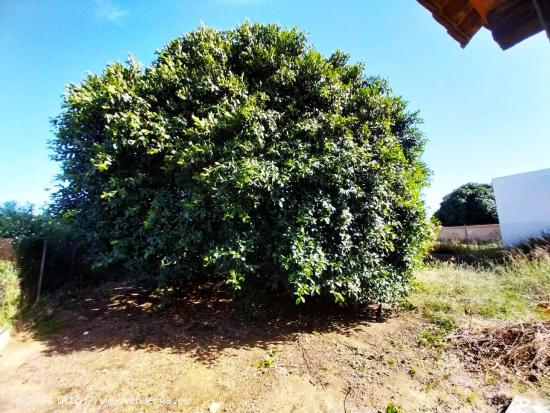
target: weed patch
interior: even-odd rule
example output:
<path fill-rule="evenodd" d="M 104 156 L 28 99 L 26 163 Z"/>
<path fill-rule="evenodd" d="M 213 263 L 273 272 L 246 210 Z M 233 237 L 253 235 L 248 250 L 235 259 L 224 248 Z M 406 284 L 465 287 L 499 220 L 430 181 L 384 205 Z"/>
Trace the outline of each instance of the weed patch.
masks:
<path fill-rule="evenodd" d="M 385 410 L 385 413 L 403 413 L 403 411 L 396 405 L 392 402 L 390 402 L 387 406 Z"/>
<path fill-rule="evenodd" d="M 20 304 L 20 288 L 19 273 L 12 263 L 7 261 L 0 261 L 0 327 L 7 327 L 12 326 L 16 317 L 19 312 Z"/>
<path fill-rule="evenodd" d="M 266 354 L 266 355 L 263 359 L 259 361 L 257 367 L 260 369 L 265 369 L 270 368 L 274 366 L 276 353 L 274 350 L 269 350 Z"/>
<path fill-rule="evenodd" d="M 21 315 L 26 324 L 33 332 L 38 339 L 45 339 L 63 329 L 67 324 L 68 320 L 57 308 L 53 301 L 45 297 L 38 305 L 25 307 L 22 311 Z"/>
<path fill-rule="evenodd" d="M 540 303 L 550 301 L 550 255 L 544 254 L 534 257 L 519 252 L 510 255 L 506 264 L 493 265 L 490 269 L 468 265 L 461 265 L 450 263 L 432 263 L 418 273 L 413 286 L 413 292 L 405 306 L 410 309 L 416 309 L 432 324 L 445 331 L 449 331 L 472 317 L 495 320 L 510 321 L 535 321 L 549 318 L 536 306 Z"/>

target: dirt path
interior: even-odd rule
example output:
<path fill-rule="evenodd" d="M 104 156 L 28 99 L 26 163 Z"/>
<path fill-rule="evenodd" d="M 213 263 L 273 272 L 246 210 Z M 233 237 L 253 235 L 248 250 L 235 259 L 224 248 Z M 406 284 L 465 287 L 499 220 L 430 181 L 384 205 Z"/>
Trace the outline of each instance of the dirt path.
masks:
<path fill-rule="evenodd" d="M 499 411 L 499 400 L 509 397 L 512 391 L 509 383 L 488 380 L 485 375 L 467 372 L 453 354 L 439 355 L 432 350 L 419 346 L 417 338 L 423 323 L 411 314 L 392 318 L 381 323 L 374 322 L 369 314 L 330 316 L 312 313 L 290 318 L 283 313 L 254 321 L 239 318 L 229 299 L 205 299 L 211 292 L 200 292 L 188 297 L 174 309 L 162 314 L 154 313 L 155 297 L 120 283 L 92 291 L 86 298 L 72 297 L 64 299 L 64 310 L 53 313 L 59 330 L 41 340 L 17 333 L 0 357 L 0 410 L 8 412 L 51 412 L 64 411 L 137 412 L 141 411 L 228 412 L 383 412 L 390 402 L 408 412 L 462 412 Z"/>

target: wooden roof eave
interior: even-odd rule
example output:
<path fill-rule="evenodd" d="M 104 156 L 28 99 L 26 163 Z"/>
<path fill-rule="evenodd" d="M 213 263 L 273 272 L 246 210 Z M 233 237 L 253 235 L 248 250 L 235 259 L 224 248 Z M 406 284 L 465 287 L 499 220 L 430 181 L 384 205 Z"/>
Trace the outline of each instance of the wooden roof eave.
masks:
<path fill-rule="evenodd" d="M 434 19 L 447 29 L 448 34 L 459 42 L 461 46 L 465 47 L 478 30 L 484 26 L 491 31 L 494 39 L 499 45 L 504 50 L 545 29 L 550 39 L 550 2 L 545 0 L 417 0 L 430 11 Z"/>

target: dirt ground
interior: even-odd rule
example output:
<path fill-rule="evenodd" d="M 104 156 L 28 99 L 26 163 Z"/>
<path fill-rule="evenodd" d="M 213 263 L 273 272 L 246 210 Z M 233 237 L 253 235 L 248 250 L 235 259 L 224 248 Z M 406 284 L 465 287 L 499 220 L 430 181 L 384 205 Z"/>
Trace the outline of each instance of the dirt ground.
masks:
<path fill-rule="evenodd" d="M 402 312 L 377 323 L 370 308 L 353 313 L 318 306 L 299 314 L 277 305 L 246 317 L 241 315 L 233 301 L 209 286 L 197 289 L 167 311 L 157 312 L 157 297 L 125 283 L 117 283 L 63 297 L 63 308 L 56 310 L 52 316 L 57 331 L 47 335 L 23 331 L 15 333 L 9 345 L 0 355 L 0 410 L 4 412 L 129 412 L 152 411 L 219 412 L 383 412 L 392 403 L 406 412 L 501 412 L 515 393 L 520 392 L 538 396 L 535 388 L 519 384 L 509 375 L 498 375 L 487 371 L 475 372 L 463 365 L 456 353 L 426 347 L 419 344 L 418 337 L 424 322 L 413 312 Z"/>

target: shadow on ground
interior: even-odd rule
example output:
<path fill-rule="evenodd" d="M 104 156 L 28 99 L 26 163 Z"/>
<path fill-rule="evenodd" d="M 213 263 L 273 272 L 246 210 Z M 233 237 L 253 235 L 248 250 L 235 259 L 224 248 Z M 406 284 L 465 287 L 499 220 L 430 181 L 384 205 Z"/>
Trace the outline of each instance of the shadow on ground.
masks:
<path fill-rule="evenodd" d="M 107 349 L 115 346 L 150 350 L 167 349 L 176 353 L 184 353 L 207 365 L 212 364 L 225 349 L 264 348 L 296 339 L 299 334 L 317 332 L 324 333 L 334 331 L 344 334 L 376 320 L 376 307 L 365 307 L 353 309 L 345 309 L 325 303 L 309 303 L 308 307 L 297 307 L 286 298 L 274 299 L 267 308 L 243 311 L 243 307 L 227 296 L 214 285 L 205 285 L 194 288 L 168 308 L 160 311 L 160 297 L 148 290 L 123 282 L 107 284 L 99 288 L 65 294 L 50 316 L 48 323 L 59 327 L 45 335 L 38 324 L 36 336 L 47 343 L 49 354 L 69 353 L 74 351 Z"/>

